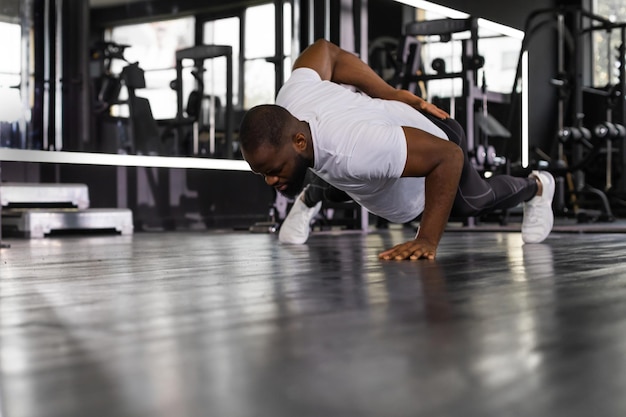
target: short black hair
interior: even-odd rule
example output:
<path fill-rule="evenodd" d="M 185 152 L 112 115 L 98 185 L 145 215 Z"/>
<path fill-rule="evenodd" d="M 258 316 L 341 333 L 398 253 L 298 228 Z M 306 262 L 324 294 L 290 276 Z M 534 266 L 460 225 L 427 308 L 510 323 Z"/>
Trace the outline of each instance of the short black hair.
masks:
<path fill-rule="evenodd" d="M 277 105 L 266 104 L 252 107 L 244 116 L 241 123 L 239 133 L 239 140 L 242 148 L 250 152 L 255 150 L 263 144 L 268 144 L 277 148 L 282 145 L 285 135 L 285 130 L 291 121 L 293 117 L 286 109 Z"/>

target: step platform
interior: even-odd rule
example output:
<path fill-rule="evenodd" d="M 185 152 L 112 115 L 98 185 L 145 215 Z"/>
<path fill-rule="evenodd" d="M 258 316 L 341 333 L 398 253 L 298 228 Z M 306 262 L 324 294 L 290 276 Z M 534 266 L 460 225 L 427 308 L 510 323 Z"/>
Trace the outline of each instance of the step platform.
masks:
<path fill-rule="evenodd" d="M 87 209 L 83 210 L 75 209 L 7 209 L 2 211 L 2 227 L 7 233 L 16 234 L 29 238 L 42 238 L 55 231 L 83 231 L 87 232 L 104 231 L 110 231 L 119 233 L 123 235 L 131 235 L 133 231 L 133 220 L 132 211 L 128 209 Z"/>
<path fill-rule="evenodd" d="M 4 207 L 14 207 L 27 206 L 31 207 L 44 205 L 47 207 L 51 206 L 74 207 L 81 209 L 87 209 L 90 203 L 88 187 L 84 184 L 31 183 L 23 183 L 8 182 L 4 183 L 0 183 L 0 204 Z"/>

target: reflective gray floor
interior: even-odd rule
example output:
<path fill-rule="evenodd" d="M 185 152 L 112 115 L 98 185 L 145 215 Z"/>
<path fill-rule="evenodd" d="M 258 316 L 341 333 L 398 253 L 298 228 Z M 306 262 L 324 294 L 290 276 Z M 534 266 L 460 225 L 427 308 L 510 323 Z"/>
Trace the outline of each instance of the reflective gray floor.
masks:
<path fill-rule="evenodd" d="M 519 233 L 446 233 L 436 262 L 378 262 L 376 253 L 411 236 L 412 232 L 397 229 L 365 235 L 357 233 L 317 233 L 305 247 L 278 246 L 274 236 L 242 233 L 179 233 L 8 240 L 13 247 L 0 251 L 0 385 L 3 417 L 172 416 L 266 417 L 325 416 L 625 416 L 626 412 L 626 268 L 626 236 L 621 234 L 553 234 L 543 245 L 523 246 Z"/>

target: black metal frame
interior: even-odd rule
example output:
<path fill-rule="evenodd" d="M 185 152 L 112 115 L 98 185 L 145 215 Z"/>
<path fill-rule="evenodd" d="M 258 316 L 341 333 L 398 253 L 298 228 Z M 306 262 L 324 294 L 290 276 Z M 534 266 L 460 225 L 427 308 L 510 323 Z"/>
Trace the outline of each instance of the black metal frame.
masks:
<path fill-rule="evenodd" d="M 478 23 L 476 18 L 471 17 L 466 19 L 445 19 L 430 21 L 411 22 L 406 25 L 404 34 L 405 40 L 410 37 L 432 35 L 438 35 L 442 37 L 442 41 L 450 41 L 452 33 L 470 31 L 470 38 L 462 41 L 462 71 L 451 73 L 425 74 L 417 74 L 413 71 L 405 69 L 400 78 L 400 86 L 404 89 L 410 89 L 415 83 L 433 80 L 461 78 L 463 82 L 463 96 L 465 100 L 466 123 L 465 127 L 468 149 L 472 153 L 476 147 L 474 118 L 475 116 L 475 105 L 476 101 L 483 98 L 490 102 L 507 103 L 511 100 L 508 95 L 494 92 L 484 91 L 478 84 L 478 70 L 482 65 L 477 60 L 483 58 L 478 55 Z M 414 52 L 409 52 L 407 59 L 409 63 L 417 58 Z"/>
<path fill-rule="evenodd" d="M 233 99 L 232 94 L 233 74 L 232 47 L 227 45 L 201 45 L 176 51 L 176 78 L 177 112 L 176 121 L 184 120 L 182 81 L 183 59 L 195 60 L 196 66 L 202 66 L 203 61 L 219 57 L 225 57 L 227 68 L 226 111 L 225 116 L 226 158 L 233 159 Z M 178 138 L 183 136 L 182 125 L 178 123 Z"/>

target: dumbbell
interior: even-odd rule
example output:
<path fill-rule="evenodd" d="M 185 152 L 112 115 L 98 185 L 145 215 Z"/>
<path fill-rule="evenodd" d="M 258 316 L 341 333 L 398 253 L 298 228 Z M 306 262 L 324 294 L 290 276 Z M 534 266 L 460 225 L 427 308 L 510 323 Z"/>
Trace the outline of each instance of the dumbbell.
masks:
<path fill-rule="evenodd" d="M 580 143 L 589 148 L 593 148 L 593 144 L 589 140 L 591 139 L 592 135 L 590 130 L 584 127 L 563 127 L 558 133 L 558 138 L 560 142 L 565 143 L 569 142 Z"/>
<path fill-rule="evenodd" d="M 618 136 L 619 132 L 613 123 L 609 122 L 602 122 L 594 127 L 594 136 L 599 139 L 612 139 Z"/>
<path fill-rule="evenodd" d="M 478 165 L 482 167 L 489 163 L 487 162 L 492 160 L 493 156 L 491 156 L 492 153 L 495 154 L 495 150 L 492 146 L 486 147 L 480 143 L 476 148 L 475 153 L 475 158 Z"/>
<path fill-rule="evenodd" d="M 599 124 L 594 127 L 594 136 L 600 140 L 606 140 L 606 189 L 609 190 L 612 188 L 612 177 L 613 171 L 612 156 L 612 141 L 622 139 L 626 139 L 626 129 L 623 125 L 610 123 L 612 122 L 605 121 Z"/>
<path fill-rule="evenodd" d="M 475 156 L 476 161 L 478 165 L 485 167 L 497 167 L 506 164 L 506 158 L 497 156 L 495 148 L 491 145 L 486 147 L 481 144 L 476 147 Z"/>

